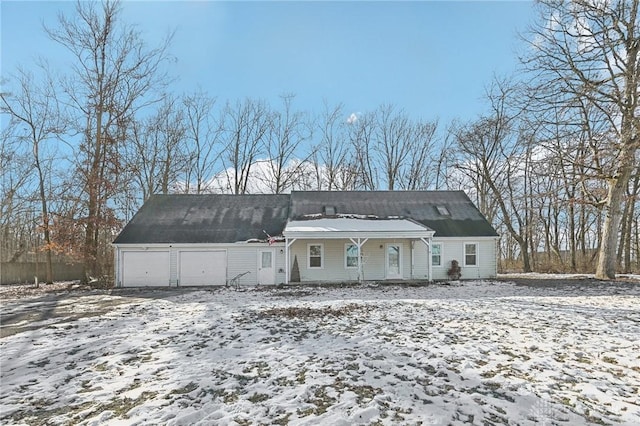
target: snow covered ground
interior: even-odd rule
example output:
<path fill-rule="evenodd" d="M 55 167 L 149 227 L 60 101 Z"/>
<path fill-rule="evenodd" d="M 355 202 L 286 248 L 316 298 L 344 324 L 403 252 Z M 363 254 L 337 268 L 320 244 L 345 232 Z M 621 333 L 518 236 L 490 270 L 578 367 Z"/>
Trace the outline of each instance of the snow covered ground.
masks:
<path fill-rule="evenodd" d="M 5 332 L 0 341 L 0 424 L 168 424 L 173 425 L 326 424 L 521 425 L 640 424 L 640 285 L 631 283 L 593 284 L 553 288 L 478 281 L 420 287 L 380 286 L 195 291 L 157 290 L 118 292 L 84 292 L 17 299 L 4 298 L 0 306 Z"/>

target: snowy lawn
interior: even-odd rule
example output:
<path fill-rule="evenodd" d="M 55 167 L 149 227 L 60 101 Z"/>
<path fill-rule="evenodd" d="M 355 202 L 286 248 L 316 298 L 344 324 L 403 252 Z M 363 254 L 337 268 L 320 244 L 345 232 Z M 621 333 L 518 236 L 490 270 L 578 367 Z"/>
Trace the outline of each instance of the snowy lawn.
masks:
<path fill-rule="evenodd" d="M 425 425 L 560 424 L 640 424 L 640 285 L 631 283 L 565 285 L 558 288 L 478 281 L 420 287 L 376 286 L 251 290 L 84 292 L 2 300 L 3 336 L 0 340 L 1 365 L 0 423 L 5 424 L 292 424 L 421 424 Z"/>

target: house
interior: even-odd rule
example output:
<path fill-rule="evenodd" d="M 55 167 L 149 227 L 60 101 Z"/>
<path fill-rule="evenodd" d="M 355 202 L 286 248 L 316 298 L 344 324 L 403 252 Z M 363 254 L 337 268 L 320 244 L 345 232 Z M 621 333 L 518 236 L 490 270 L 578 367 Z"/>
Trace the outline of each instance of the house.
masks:
<path fill-rule="evenodd" d="M 373 280 L 447 280 L 447 271 L 453 259 L 460 263 L 463 278 L 489 278 L 497 276 L 497 233 L 463 191 L 295 191 L 290 194 L 264 195 L 154 195 L 145 203 L 114 241 L 116 286 L 199 286 L 224 285 L 235 279 L 241 285 L 288 283 L 298 279 L 303 282 L 333 282 Z"/>

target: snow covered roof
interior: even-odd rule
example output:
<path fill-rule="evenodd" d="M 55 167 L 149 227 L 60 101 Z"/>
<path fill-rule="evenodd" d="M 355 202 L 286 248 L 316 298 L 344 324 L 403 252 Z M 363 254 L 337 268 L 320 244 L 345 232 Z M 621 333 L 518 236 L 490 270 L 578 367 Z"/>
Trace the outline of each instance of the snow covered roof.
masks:
<path fill-rule="evenodd" d="M 155 195 L 149 198 L 115 240 L 113 244 L 193 243 L 233 243 L 241 241 L 265 240 L 270 236 L 277 236 L 281 234 L 288 217 L 289 205 L 289 195 L 249 195 L 207 194 L 197 195 L 174 194 L 170 195 Z"/>
<path fill-rule="evenodd" d="M 432 236 L 434 231 L 423 225 L 408 219 L 379 219 L 334 217 L 336 218 L 324 218 L 289 221 L 282 234 L 288 238 L 345 238 L 354 237 L 377 238 L 415 238 Z"/>
<path fill-rule="evenodd" d="M 282 236 L 286 226 L 296 222 L 312 219 L 353 219 L 357 222 L 331 222 L 333 227 L 340 225 L 334 232 L 381 232 L 413 232 L 413 238 L 420 232 L 435 232 L 435 237 L 454 237 L 497 236 L 496 231 L 463 191 L 295 191 L 290 194 L 235 195 L 225 194 L 181 195 L 155 195 L 149 198 L 115 240 L 114 244 L 197 243 L 233 243 Z M 316 222 L 313 227 L 323 227 L 325 222 Z M 379 229 L 380 225 L 393 228 L 386 231 Z M 287 232 L 301 232 L 288 227 Z M 418 229 L 410 229 L 411 226 L 422 226 Z M 349 226 L 354 229 L 343 228 Z"/>
<path fill-rule="evenodd" d="M 326 206 L 331 206 L 336 215 L 353 214 L 383 218 L 397 217 L 409 218 L 434 230 L 436 237 L 461 237 L 484 236 L 494 237 L 498 235 L 495 230 L 463 191 L 293 191 L 291 195 L 291 200 L 289 216 L 290 220 L 298 220 L 325 211 Z M 450 214 L 442 214 L 445 210 Z"/>

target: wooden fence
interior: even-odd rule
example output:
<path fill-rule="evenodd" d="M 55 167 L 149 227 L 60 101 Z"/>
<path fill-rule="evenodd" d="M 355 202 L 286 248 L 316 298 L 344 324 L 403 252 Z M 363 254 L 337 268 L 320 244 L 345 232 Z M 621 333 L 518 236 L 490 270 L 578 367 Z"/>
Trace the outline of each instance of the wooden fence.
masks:
<path fill-rule="evenodd" d="M 8 284 L 29 283 L 34 283 L 36 275 L 39 282 L 46 282 L 46 266 L 45 262 L 0 262 L 0 285 Z M 60 262 L 54 262 L 52 265 L 54 281 L 69 281 L 82 279 L 83 275 L 83 264 L 71 264 Z"/>

